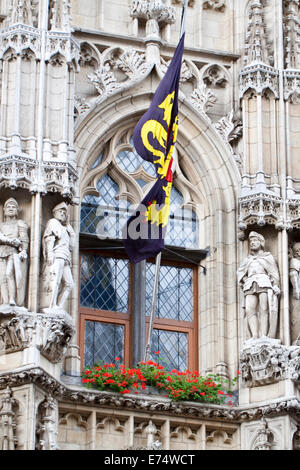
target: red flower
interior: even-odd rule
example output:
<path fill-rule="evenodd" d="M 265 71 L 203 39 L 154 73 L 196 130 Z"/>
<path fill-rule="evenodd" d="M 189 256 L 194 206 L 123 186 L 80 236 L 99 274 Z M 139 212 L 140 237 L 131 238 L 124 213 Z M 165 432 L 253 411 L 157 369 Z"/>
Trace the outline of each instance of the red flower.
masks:
<path fill-rule="evenodd" d="M 160 351 L 156 351 L 153 353 L 159 355 L 160 353 Z"/>
<path fill-rule="evenodd" d="M 238 369 L 237 371 L 237 375 L 240 375 L 240 371 Z"/>
<path fill-rule="evenodd" d="M 120 357 L 115 357 L 115 361 L 119 361 L 120 359 Z"/>

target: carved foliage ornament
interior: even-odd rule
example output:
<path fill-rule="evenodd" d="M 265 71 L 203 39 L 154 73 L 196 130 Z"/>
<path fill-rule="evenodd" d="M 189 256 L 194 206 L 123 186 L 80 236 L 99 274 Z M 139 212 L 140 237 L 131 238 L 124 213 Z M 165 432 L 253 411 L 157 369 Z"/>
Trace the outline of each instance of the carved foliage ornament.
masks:
<path fill-rule="evenodd" d="M 119 48 L 114 50 L 109 49 L 102 54 L 99 68 L 93 73 L 88 75 L 88 79 L 96 88 L 100 96 L 97 101 L 97 103 L 104 100 L 106 97 L 131 86 L 145 78 L 151 70 L 152 66 L 145 62 L 145 57 L 143 53 L 139 53 L 132 49 L 122 52 Z M 118 81 L 115 71 L 124 73 L 121 81 Z"/>
<path fill-rule="evenodd" d="M 147 21 L 155 19 L 158 23 L 173 24 L 175 21 L 175 11 L 174 7 L 168 6 L 165 5 L 163 0 L 133 0 L 131 8 L 130 15 L 134 18 L 143 19 Z"/>
<path fill-rule="evenodd" d="M 223 12 L 225 9 L 226 5 L 225 0 L 207 0 L 203 2 L 203 9 L 213 9 L 217 11 Z"/>

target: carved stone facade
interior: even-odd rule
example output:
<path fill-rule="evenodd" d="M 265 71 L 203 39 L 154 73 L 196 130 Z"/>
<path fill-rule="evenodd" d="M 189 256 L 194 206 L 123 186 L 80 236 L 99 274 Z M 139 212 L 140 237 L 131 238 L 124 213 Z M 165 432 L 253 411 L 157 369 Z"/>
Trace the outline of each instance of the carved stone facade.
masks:
<path fill-rule="evenodd" d="M 118 298 L 115 284 L 109 294 L 109 303 L 102 308 L 99 291 L 112 275 L 101 268 L 97 280 L 91 264 L 84 265 L 84 255 L 110 257 L 127 264 L 120 247 L 120 229 L 132 206 L 138 203 L 156 177 L 134 152 L 131 133 L 142 114 L 149 108 L 154 93 L 172 59 L 180 32 L 181 0 L 88 0 L 89 8 L 81 0 L 7 0 L 0 3 L 0 423 L 0 450 L 55 450 L 59 449 L 148 451 L 253 450 L 299 450 L 300 408 L 300 158 L 299 128 L 300 96 L 299 1 L 229 0 L 189 0 L 186 13 L 186 33 L 179 93 L 179 129 L 174 158 L 174 205 L 180 204 L 180 216 L 172 215 L 171 235 L 181 231 L 183 210 L 190 210 L 188 221 L 194 242 L 180 251 L 182 267 L 194 266 L 194 326 L 186 333 L 189 355 L 201 374 L 214 373 L 231 380 L 239 373 L 232 400 L 221 405 L 199 402 L 173 401 L 161 395 L 108 392 L 84 388 L 80 378 L 88 348 L 87 323 L 99 322 L 99 312 L 107 314 L 103 323 L 124 328 L 123 351 L 127 364 L 134 367 L 137 336 L 133 318 L 137 311 L 146 312 L 141 298 L 137 307 L 136 292 L 141 278 L 137 267 L 131 266 L 128 280 L 115 264 L 114 274 L 124 293 Z M 97 299 L 81 306 L 80 295 L 92 278 Z M 127 279 L 135 288 L 130 293 L 130 314 L 115 306 L 126 294 Z M 199 267 L 195 257 L 204 252 L 208 254 Z M 169 322 L 162 318 L 163 332 Z M 103 334 L 96 339 L 104 342 Z"/>

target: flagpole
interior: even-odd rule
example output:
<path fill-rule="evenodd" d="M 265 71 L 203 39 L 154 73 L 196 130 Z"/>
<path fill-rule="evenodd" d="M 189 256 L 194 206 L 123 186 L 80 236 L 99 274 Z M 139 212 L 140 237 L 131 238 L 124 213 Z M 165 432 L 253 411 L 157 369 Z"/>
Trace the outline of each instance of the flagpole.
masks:
<path fill-rule="evenodd" d="M 156 303 L 158 287 L 159 273 L 161 261 L 161 251 L 156 257 L 156 259 L 154 285 L 152 297 L 151 311 L 150 314 L 149 322 L 148 339 L 147 344 L 145 350 L 145 355 L 144 360 L 145 362 L 149 360 L 151 351 L 152 341 L 153 328 L 154 322 Z"/>
<path fill-rule="evenodd" d="M 155 271 L 154 286 L 152 296 L 152 300 L 150 316 L 149 321 L 148 340 L 145 349 L 144 362 L 148 361 L 150 358 L 152 342 L 153 329 L 155 314 L 157 295 L 158 287 L 159 275 L 161 260 L 161 251 L 156 257 L 156 264 Z M 183 0 L 181 18 L 181 22 L 180 39 L 185 32 L 186 8 L 189 0 Z"/>

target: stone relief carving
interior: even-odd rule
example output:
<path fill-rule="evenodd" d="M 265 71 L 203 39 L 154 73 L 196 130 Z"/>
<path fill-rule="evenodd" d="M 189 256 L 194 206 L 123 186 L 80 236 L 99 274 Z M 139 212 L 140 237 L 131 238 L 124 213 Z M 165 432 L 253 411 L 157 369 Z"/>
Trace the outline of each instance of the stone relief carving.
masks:
<path fill-rule="evenodd" d="M 292 290 L 290 300 L 291 322 L 291 340 L 293 344 L 300 345 L 300 242 L 295 242 L 292 247 L 292 255 L 290 259 L 289 266 L 289 276 L 292 287 Z"/>
<path fill-rule="evenodd" d="M 226 4 L 225 0 L 208 0 L 203 2 L 203 9 L 213 9 L 217 11 L 223 12 L 225 10 Z"/>
<path fill-rule="evenodd" d="M 175 11 L 174 7 L 169 6 L 165 4 L 165 0 L 133 0 L 130 12 L 130 14 L 133 18 L 144 19 L 142 20 L 153 21 L 153 20 L 157 23 L 157 27 L 155 30 L 159 29 L 158 25 L 162 23 L 165 24 L 171 24 L 175 22 Z"/>
<path fill-rule="evenodd" d="M 53 363 L 59 363 L 64 356 L 71 339 L 74 333 L 73 323 L 71 317 L 67 314 L 62 315 L 58 314 L 53 315 L 47 314 L 40 314 L 34 315 L 30 313 L 18 313 L 17 317 L 1 320 L 0 327 L 0 355 L 21 351 L 31 346 L 36 346 L 47 359 Z"/>
<path fill-rule="evenodd" d="M 280 344 L 280 340 L 265 337 L 255 340 L 248 340 L 244 345 L 240 354 L 240 363 L 241 377 L 243 385 L 247 387 L 253 387 L 267 384 L 277 382 L 281 380 L 288 379 L 298 381 L 300 376 L 300 348 L 296 346 L 288 347 Z"/>
<path fill-rule="evenodd" d="M 24 306 L 27 282 L 28 258 L 29 234 L 29 228 L 26 222 L 21 219 L 18 219 L 19 207 L 17 202 L 14 198 L 10 198 L 5 202 L 3 210 L 4 214 L 4 221 L 0 223 L 0 281 L 1 303 L 0 312 L 11 306 Z"/>
<path fill-rule="evenodd" d="M 43 303 L 43 310 L 47 313 L 55 313 L 64 312 L 64 305 L 74 285 L 71 269 L 72 257 L 72 253 L 75 243 L 75 233 L 68 221 L 68 208 L 67 204 L 63 202 L 55 206 L 52 211 L 53 217 L 48 221 L 42 238 L 43 248 L 44 265 L 42 275 L 42 296 L 41 303 Z"/>
<path fill-rule="evenodd" d="M 275 338 L 276 334 L 278 318 L 278 297 L 280 293 L 279 282 L 279 272 L 275 260 L 271 253 L 264 251 L 265 240 L 263 236 L 255 232 L 250 232 L 249 237 L 249 242 L 250 254 L 241 264 L 237 272 L 239 285 L 243 290 L 245 315 L 249 332 L 251 338 L 256 338 L 264 336 Z"/>
<path fill-rule="evenodd" d="M 233 110 L 222 118 L 216 123 L 214 125 L 215 128 L 220 134 L 226 143 L 231 143 L 237 140 L 242 136 L 243 126 L 241 119 L 236 116 Z"/>
<path fill-rule="evenodd" d="M 16 413 L 18 406 L 18 402 L 14 399 L 13 394 L 11 389 L 8 385 L 0 401 L 0 450 L 15 450 L 17 446 L 16 427 Z"/>
<path fill-rule="evenodd" d="M 267 224 L 274 225 L 276 229 L 281 230 L 283 229 L 285 224 L 283 218 L 283 201 L 281 197 L 268 190 L 266 192 L 260 191 L 255 192 L 250 190 L 247 188 L 242 188 L 241 195 L 239 199 L 239 222 L 238 226 L 241 231 L 239 238 L 243 240 L 245 235 L 244 232 L 248 226 L 255 224 L 262 226 Z"/>

